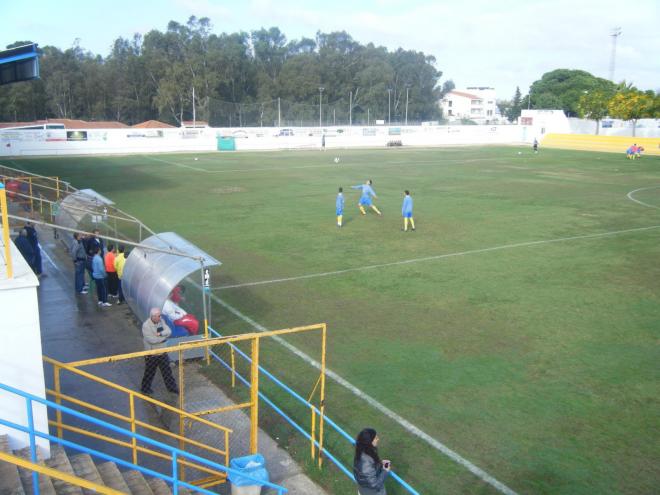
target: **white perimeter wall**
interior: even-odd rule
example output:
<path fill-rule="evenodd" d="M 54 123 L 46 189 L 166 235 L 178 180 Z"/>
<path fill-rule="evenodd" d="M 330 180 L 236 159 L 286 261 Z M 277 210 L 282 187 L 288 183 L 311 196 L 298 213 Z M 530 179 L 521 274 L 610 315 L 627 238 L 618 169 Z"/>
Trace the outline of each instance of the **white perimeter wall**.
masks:
<path fill-rule="evenodd" d="M 0 253 L 0 313 L 2 320 L 0 327 L 0 382 L 45 399 L 45 385 L 43 368 L 40 326 L 37 293 L 38 280 L 15 246 L 10 241 L 14 275 L 13 279 L 7 279 L 4 255 Z M 0 416 L 4 419 L 27 427 L 26 400 L 22 397 L 0 389 Z M 0 433 L 9 434 L 10 448 L 15 449 L 29 446 L 29 438 L 27 434 L 17 432 L 17 430 L 0 425 Z M 48 420 L 45 406 L 33 402 L 34 425 L 37 430 L 48 433 Z M 37 439 L 37 444 L 48 457 L 50 452 L 48 440 Z"/>
<path fill-rule="evenodd" d="M 321 128 L 289 128 L 294 135 L 280 135 L 280 128 L 210 128 L 193 130 L 173 129 L 155 130 L 151 129 L 141 130 L 134 129 L 80 130 L 86 132 L 86 141 L 67 140 L 67 130 L 10 130 L 0 131 L 0 156 L 19 156 L 151 153 L 184 151 L 213 151 L 217 149 L 217 137 L 222 136 L 235 136 L 236 150 L 318 149 L 321 145 Z M 463 145 L 512 144 L 530 141 L 524 137 L 531 134 L 524 126 L 512 125 L 465 126 L 376 126 L 330 127 L 324 128 L 327 148 L 384 147 L 391 141 L 401 141 L 403 146 L 440 146 Z"/>
<path fill-rule="evenodd" d="M 608 122 L 611 127 L 603 127 L 603 122 L 600 123 L 599 134 L 606 136 L 632 136 L 633 129 L 632 122 L 615 119 L 602 119 Z M 660 119 L 639 119 L 635 129 L 635 135 L 638 137 L 660 137 Z M 587 119 L 569 118 L 570 133 L 575 134 L 596 134 L 596 121 Z"/>

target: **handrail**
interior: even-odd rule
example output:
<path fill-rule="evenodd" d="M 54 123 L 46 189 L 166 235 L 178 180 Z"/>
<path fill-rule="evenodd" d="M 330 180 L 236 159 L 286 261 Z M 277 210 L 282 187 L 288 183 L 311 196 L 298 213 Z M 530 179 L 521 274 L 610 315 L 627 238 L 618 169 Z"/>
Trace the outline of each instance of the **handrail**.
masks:
<path fill-rule="evenodd" d="M 47 393 L 55 398 L 56 403 L 61 404 L 62 400 L 68 401 L 76 405 L 127 423 L 134 434 L 137 426 L 178 440 L 180 449 L 187 448 L 192 445 L 196 446 L 204 450 L 207 456 L 213 454 L 223 456 L 225 464 L 229 464 L 229 434 L 232 430 L 176 408 L 170 405 L 112 382 L 43 355 L 43 361 L 53 366 L 54 374 L 55 390 L 48 389 Z M 145 402 L 169 411 L 177 415 L 182 423 L 188 420 L 220 432 L 220 435 L 224 437 L 224 446 L 223 450 L 203 444 L 194 440 L 186 438 L 182 431 L 178 435 L 167 430 L 146 424 L 135 417 L 135 398 L 141 399 Z M 63 394 L 60 389 L 60 374 L 62 370 L 67 371 L 120 392 L 128 396 L 130 416 L 126 416 L 79 399 Z M 132 450 L 132 460 L 135 465 L 138 461 L 138 453 L 146 454 L 156 457 L 163 457 L 156 452 L 139 446 L 134 438 L 130 444 L 104 436 L 100 438 L 89 432 L 82 430 L 76 432 L 86 436 L 98 438 Z M 61 411 L 57 411 L 55 415 L 56 419 L 53 423 L 57 430 L 57 435 L 61 438 L 65 429 L 73 432 L 73 428 L 63 424 Z M 218 476 L 223 476 L 218 471 L 214 472 L 196 465 L 181 461 L 182 466 L 189 467 Z"/>
<path fill-rule="evenodd" d="M 131 394 L 152 404 L 178 414 L 182 414 L 186 418 L 198 421 L 210 427 L 231 433 L 234 430 L 197 417 L 193 414 L 176 408 L 168 404 L 143 394 L 139 393 L 127 388 L 91 374 L 85 371 L 79 369 L 67 363 L 62 363 L 47 356 L 43 356 L 43 360 L 48 363 L 97 382 L 124 393 Z M 149 355 L 159 352 L 157 351 L 143 351 Z M 137 353 L 142 355 L 143 353 Z"/>
<path fill-rule="evenodd" d="M 62 429 L 85 436 L 117 445 L 123 447 L 132 448 L 134 444 L 124 441 L 115 439 L 106 435 L 96 433 L 80 428 L 68 425 L 61 425 Z M 142 453 L 147 453 L 161 459 L 167 460 L 171 458 L 166 454 L 137 445 L 136 450 Z M 184 460 L 180 460 L 179 463 L 184 466 L 193 468 L 217 476 L 218 472 L 205 467 L 202 467 Z M 59 426 L 54 420 L 49 420 L 49 425 L 54 426 Z M 220 474 L 225 477 L 225 473 Z"/>
<path fill-rule="evenodd" d="M 324 447 L 320 446 L 318 441 L 316 440 L 261 392 L 259 392 L 259 396 L 275 410 L 278 414 L 315 445 L 345 474 L 352 480 L 354 480 L 353 472 L 348 469 Z M 289 387 L 267 370 L 259 364 L 259 371 L 301 403 L 312 409 L 313 413 L 320 414 L 320 410 Z M 338 433 L 346 439 L 354 446 L 355 440 L 338 425 L 326 414 L 325 421 Z M 417 491 L 393 471 L 390 471 L 390 476 L 409 493 L 415 495 L 420 495 Z M 227 363 L 215 353 L 211 352 L 212 356 L 240 379 L 243 383 L 249 387 L 249 382 L 236 371 L 235 368 Z M 249 362 L 251 362 L 250 357 L 234 345 L 230 343 L 231 348 Z M 209 325 L 209 333 L 221 337 L 223 336 Z"/>
<path fill-rule="evenodd" d="M 53 478 L 61 480 L 79 487 L 89 489 L 105 495 L 124 495 L 123 492 L 93 482 L 43 465 L 0 451 L 0 460 L 22 467 L 26 469 L 40 473 Z"/>
<path fill-rule="evenodd" d="M 247 473 L 227 467 L 194 454 L 169 445 L 85 414 L 2 383 L 0 383 L 0 388 L 26 399 L 28 416 L 28 427 L 0 418 L 0 424 L 19 430 L 30 435 L 31 443 L 30 447 L 33 452 L 36 446 L 34 440 L 37 436 L 99 457 L 131 468 L 172 483 L 175 495 L 177 495 L 179 486 L 184 486 L 190 489 L 211 495 L 215 495 L 213 492 L 178 479 L 177 473 L 178 467 L 178 458 L 181 457 L 201 463 L 229 474 L 234 474 L 243 478 L 253 481 L 257 484 L 272 488 L 280 495 L 289 492 L 286 488 L 264 480 L 257 480 Z M 172 475 L 165 475 L 139 465 L 131 463 L 115 457 L 36 430 L 33 424 L 31 412 L 31 402 L 35 402 L 123 435 L 152 445 L 170 453 L 172 461 Z M 34 490 L 38 495 L 38 487 Z"/>

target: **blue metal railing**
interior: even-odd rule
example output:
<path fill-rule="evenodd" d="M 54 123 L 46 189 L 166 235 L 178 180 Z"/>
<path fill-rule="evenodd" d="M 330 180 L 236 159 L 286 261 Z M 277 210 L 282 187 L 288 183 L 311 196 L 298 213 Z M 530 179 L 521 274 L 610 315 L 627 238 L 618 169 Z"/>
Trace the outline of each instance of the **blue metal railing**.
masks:
<path fill-rule="evenodd" d="M 7 385 L 0 383 L 0 389 L 22 397 L 26 400 L 27 427 L 4 419 L 0 417 L 0 424 L 28 434 L 30 439 L 30 460 L 37 464 L 36 437 L 42 438 L 76 450 L 117 464 L 163 480 L 172 486 L 173 495 L 178 495 L 179 487 L 184 487 L 194 491 L 210 495 L 218 495 L 211 491 L 191 484 L 178 478 L 178 458 L 182 457 L 199 463 L 220 471 L 253 481 L 255 485 L 262 485 L 273 489 L 280 495 L 289 492 L 286 488 L 264 480 L 259 480 L 244 472 L 227 467 L 196 455 L 168 445 L 158 441 L 85 414 Z M 143 442 L 168 452 L 172 459 L 172 466 L 171 475 L 166 475 L 127 461 L 46 433 L 35 430 L 32 403 L 35 402 L 112 431 Z M 34 495 L 39 495 L 38 472 L 32 471 Z"/>
<path fill-rule="evenodd" d="M 314 405 L 309 402 L 263 367 L 259 364 L 259 372 L 268 378 L 274 383 L 289 394 L 299 402 L 312 409 L 320 416 L 320 410 Z M 286 421 L 306 438 L 311 441 L 312 436 L 308 433 L 262 392 L 258 392 L 259 397 L 270 406 Z M 345 474 L 354 482 L 354 476 L 352 471 L 350 470 L 323 446 L 322 452 L 329 459 Z M 350 442 L 351 445 L 355 445 L 355 440 L 345 431 L 330 418 L 324 414 L 324 421 L 343 437 Z M 417 495 L 421 495 L 415 489 L 393 471 L 388 475 L 393 479 L 410 494 Z M 227 369 L 234 372 L 241 382 L 250 388 L 250 382 L 239 373 L 232 369 L 229 364 L 212 351 L 209 353 Z M 231 348 L 250 363 L 252 362 L 250 357 L 233 344 L 230 343 Z M 215 335 L 222 338 L 221 334 L 209 326 L 209 331 Z M 314 440 L 314 444 L 318 447 L 320 447 L 318 440 Z"/>

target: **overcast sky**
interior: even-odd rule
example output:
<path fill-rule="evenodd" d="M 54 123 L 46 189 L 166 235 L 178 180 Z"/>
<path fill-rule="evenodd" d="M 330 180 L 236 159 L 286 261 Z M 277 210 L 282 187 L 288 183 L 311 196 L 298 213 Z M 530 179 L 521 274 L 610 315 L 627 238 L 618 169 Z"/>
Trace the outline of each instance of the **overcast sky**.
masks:
<path fill-rule="evenodd" d="M 392 50 L 399 47 L 421 51 L 436 58 L 436 68 L 443 72 L 441 82 L 451 78 L 459 89 L 469 86 L 490 86 L 496 89 L 498 98 L 510 98 L 518 85 L 524 95 L 530 84 L 544 73 L 558 68 L 581 69 L 604 78 L 608 78 L 612 45 L 611 28 L 621 27 L 622 33 L 617 44 L 615 80 L 632 82 L 641 89 L 660 90 L 660 0 L 552 0 L 548 1 L 488 0 L 455 1 L 441 0 L 337 0 L 333 1 L 299 0 L 119 0 L 108 1 L 40 0 L 21 1 L 0 0 L 0 43 L 3 47 L 17 40 L 29 40 L 66 49 L 79 37 L 81 47 L 107 57 L 114 39 L 156 29 L 164 31 L 170 19 L 184 24 L 190 15 L 210 17 L 215 33 L 243 31 L 278 26 L 289 40 L 315 36 L 316 31 L 329 32 L 343 29 L 362 44 L 372 42 Z"/>

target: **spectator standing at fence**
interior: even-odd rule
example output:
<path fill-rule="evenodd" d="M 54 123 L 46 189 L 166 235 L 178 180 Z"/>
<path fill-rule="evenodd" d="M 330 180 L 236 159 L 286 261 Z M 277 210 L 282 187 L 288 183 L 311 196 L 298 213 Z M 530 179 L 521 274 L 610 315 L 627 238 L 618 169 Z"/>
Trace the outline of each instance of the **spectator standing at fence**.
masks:
<path fill-rule="evenodd" d="M 38 234 L 32 222 L 27 222 L 24 228 L 27 232 L 27 237 L 33 249 L 34 254 L 33 263 L 33 268 L 38 277 L 42 277 L 42 260 L 40 246 L 38 240 Z"/>
<path fill-rule="evenodd" d="M 371 207 L 379 216 L 381 213 L 377 207 L 372 203 L 372 197 L 377 198 L 376 194 L 372 187 L 372 180 L 370 179 L 363 184 L 350 187 L 353 189 L 357 189 L 361 190 L 361 195 L 358 206 L 362 214 L 366 215 L 365 207 Z"/>
<path fill-rule="evenodd" d="M 116 255 L 115 252 L 115 248 L 113 244 L 109 244 L 107 251 L 105 254 L 104 259 L 105 268 L 107 276 L 108 289 L 108 293 L 109 297 L 118 298 L 118 278 L 114 263 Z"/>
<path fill-rule="evenodd" d="M 101 248 L 96 246 L 96 251 L 92 261 L 92 276 L 97 289 L 98 303 L 99 306 L 108 307 L 112 305 L 108 302 L 107 281 L 107 277 L 103 260 L 101 256 Z"/>
<path fill-rule="evenodd" d="M 179 390 L 170 368 L 170 362 L 167 353 L 145 356 L 145 369 L 141 384 L 141 392 L 144 394 L 153 394 L 151 386 L 156 372 L 156 368 L 159 368 L 164 382 L 168 391 L 172 393 L 178 394 Z M 143 323 L 142 328 L 144 347 L 145 351 L 166 348 L 165 344 L 168 338 L 171 334 L 171 330 L 165 322 L 161 320 L 161 310 L 153 307 L 150 311 L 150 317 Z"/>
<path fill-rule="evenodd" d="M 87 235 L 84 240 L 84 244 L 86 249 L 87 256 L 87 260 L 86 267 L 89 273 L 90 279 L 94 278 L 93 277 L 92 272 L 92 261 L 94 256 L 97 251 L 97 248 L 100 248 L 102 257 L 104 253 L 104 245 L 103 240 L 98 237 L 99 233 L 99 229 L 94 229 L 93 235 Z"/>
<path fill-rule="evenodd" d="M 32 270 L 36 275 L 36 270 L 34 264 L 34 250 L 32 245 L 28 237 L 28 233 L 25 228 L 20 231 L 18 236 L 15 238 L 14 242 L 19 251 Z"/>
<path fill-rule="evenodd" d="M 355 444 L 354 469 L 354 475 L 358 488 L 359 495 L 386 495 L 385 485 L 385 480 L 391 469 L 391 464 L 389 460 L 381 460 L 379 456 L 377 446 L 379 442 L 379 438 L 376 431 L 370 428 L 365 428 L 358 434 Z"/>
<path fill-rule="evenodd" d="M 115 258 L 114 265 L 115 270 L 117 274 L 118 280 L 118 296 L 117 305 L 122 304 L 125 300 L 123 292 L 122 281 L 123 271 L 126 259 L 125 258 L 125 250 L 124 246 L 118 246 L 118 252 Z"/>
<path fill-rule="evenodd" d="M 74 241 L 71 250 L 71 257 L 74 264 L 74 276 L 76 293 L 83 294 L 87 294 L 88 291 L 85 285 L 85 273 L 86 253 L 81 234 L 77 233 L 73 233 Z"/>

